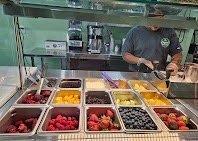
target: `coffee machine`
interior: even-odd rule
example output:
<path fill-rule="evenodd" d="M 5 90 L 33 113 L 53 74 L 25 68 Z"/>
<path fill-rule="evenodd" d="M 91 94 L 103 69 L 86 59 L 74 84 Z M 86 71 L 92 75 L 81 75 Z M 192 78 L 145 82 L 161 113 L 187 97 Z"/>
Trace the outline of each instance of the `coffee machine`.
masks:
<path fill-rule="evenodd" d="M 87 26 L 88 42 L 88 51 L 91 53 L 100 53 L 103 46 L 103 28 L 104 28 L 103 26 L 95 25 L 89 25 Z"/>

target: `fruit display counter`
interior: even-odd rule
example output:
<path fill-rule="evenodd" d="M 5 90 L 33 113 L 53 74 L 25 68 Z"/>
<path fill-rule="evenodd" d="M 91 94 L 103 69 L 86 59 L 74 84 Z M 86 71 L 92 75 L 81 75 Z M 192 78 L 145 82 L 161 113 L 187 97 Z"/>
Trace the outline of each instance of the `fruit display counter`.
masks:
<path fill-rule="evenodd" d="M 30 84 L 26 90 L 18 94 L 19 96 L 7 102 L 13 102 L 11 107 L 7 107 L 7 112 L 4 113 L 0 120 L 0 140 L 28 140 L 87 140 L 114 140 L 118 139 L 123 140 L 153 140 L 171 140 L 198 139 L 198 117 L 188 109 L 176 100 L 168 99 L 153 86 L 149 81 L 143 80 L 134 80 L 137 76 L 133 73 L 126 72 L 121 74 L 126 78 L 117 78 L 117 76 L 113 79 L 119 86 L 117 89 L 113 87 L 100 76 L 101 72 L 77 71 L 61 71 L 59 72 L 51 70 L 46 78 L 47 82 L 43 85 L 41 93 L 37 94 L 38 85 Z"/>

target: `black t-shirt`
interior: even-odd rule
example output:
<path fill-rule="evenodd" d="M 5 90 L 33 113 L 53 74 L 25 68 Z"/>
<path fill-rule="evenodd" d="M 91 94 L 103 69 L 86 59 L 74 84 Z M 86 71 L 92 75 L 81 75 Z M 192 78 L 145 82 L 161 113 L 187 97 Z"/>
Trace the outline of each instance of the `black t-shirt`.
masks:
<path fill-rule="evenodd" d="M 135 56 L 144 58 L 151 61 L 159 61 L 159 64 L 158 69 L 164 70 L 166 66 L 166 62 L 168 54 L 172 56 L 182 51 L 181 44 L 180 46 L 179 40 L 174 30 L 170 28 L 161 28 L 157 31 L 153 31 L 146 27 L 142 26 L 137 26 L 139 27 L 132 28 L 128 33 L 122 49 L 122 53 L 123 53 L 127 52 L 132 54 Z M 138 71 L 138 66 L 135 64 L 130 64 L 129 66 L 129 70 L 134 71 Z"/>

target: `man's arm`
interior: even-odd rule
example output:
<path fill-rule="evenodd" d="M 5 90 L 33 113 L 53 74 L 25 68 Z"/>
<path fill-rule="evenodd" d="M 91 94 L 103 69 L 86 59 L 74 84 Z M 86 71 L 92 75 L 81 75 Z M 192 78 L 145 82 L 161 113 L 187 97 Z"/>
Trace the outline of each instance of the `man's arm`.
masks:
<path fill-rule="evenodd" d="M 138 57 L 134 55 L 133 56 L 134 48 L 135 48 L 134 45 L 134 37 L 135 39 L 134 35 L 135 31 L 133 29 L 131 30 L 127 33 L 126 39 L 123 46 L 122 52 L 122 56 L 125 61 L 130 64 L 135 64 L 139 65 L 143 63 L 144 64 L 150 68 L 153 69 L 153 64 L 149 61 L 143 58 Z"/>
<path fill-rule="evenodd" d="M 171 36 L 170 34 L 170 39 L 171 45 L 170 43 L 169 53 L 171 56 L 172 57 L 171 62 L 176 64 L 177 66 L 178 64 L 178 68 L 180 66 L 182 59 L 182 50 L 181 46 L 179 42 L 179 39 L 176 34 L 174 30 L 172 29 L 170 32 Z"/>
<path fill-rule="evenodd" d="M 172 56 L 171 62 L 174 63 L 179 67 L 181 63 L 182 59 L 182 52 L 180 52 Z"/>
<path fill-rule="evenodd" d="M 139 57 L 137 57 L 131 54 L 131 53 L 126 52 L 124 53 L 123 54 L 123 58 L 127 63 L 132 64 L 137 64 L 139 59 Z"/>
<path fill-rule="evenodd" d="M 170 31 L 171 36 L 170 37 L 171 42 L 169 50 L 169 54 L 170 54 L 172 58 L 171 59 L 171 63 L 168 64 L 166 68 L 166 70 L 172 70 L 174 71 L 170 74 L 172 75 L 176 75 L 180 66 L 182 59 L 182 50 L 181 46 L 179 42 L 179 40 L 174 30 Z"/>

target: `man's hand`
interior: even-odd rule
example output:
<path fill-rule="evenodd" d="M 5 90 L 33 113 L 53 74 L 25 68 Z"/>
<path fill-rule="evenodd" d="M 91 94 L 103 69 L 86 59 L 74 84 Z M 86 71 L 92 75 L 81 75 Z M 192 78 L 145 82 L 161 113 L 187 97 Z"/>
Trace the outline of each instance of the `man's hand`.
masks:
<path fill-rule="evenodd" d="M 172 70 L 171 75 L 173 76 L 177 74 L 178 70 L 178 66 L 174 63 L 173 64 L 172 62 L 168 64 L 166 68 L 166 70 L 170 70 L 168 71 Z"/>
<path fill-rule="evenodd" d="M 147 60 L 144 58 L 139 58 L 137 65 L 144 64 L 151 69 L 154 70 L 154 67 L 151 61 Z"/>

